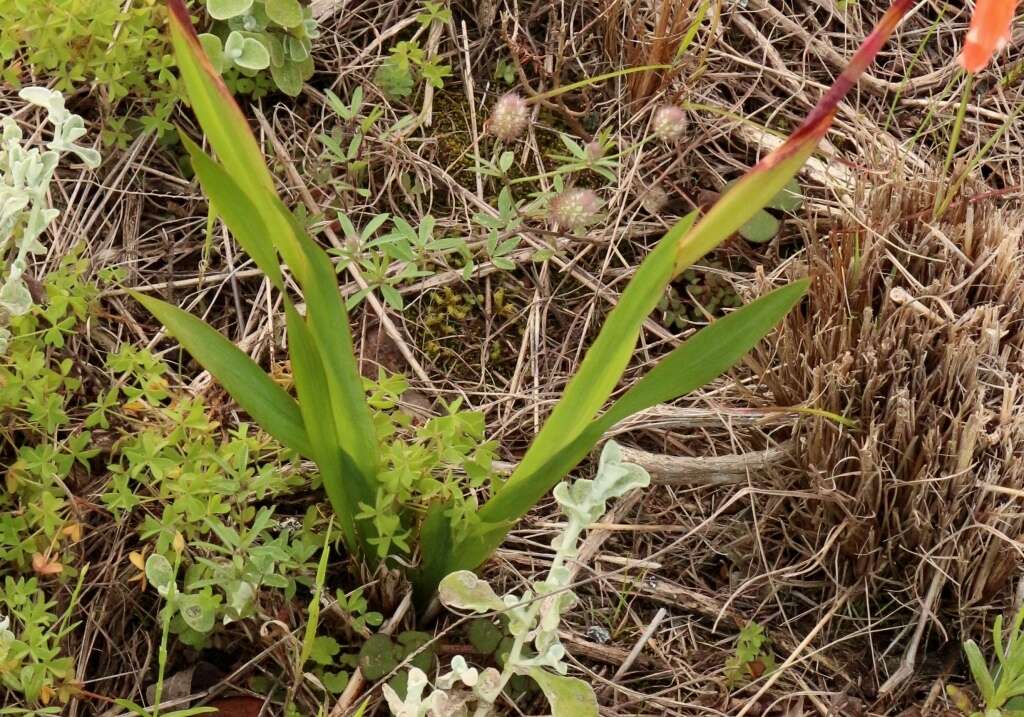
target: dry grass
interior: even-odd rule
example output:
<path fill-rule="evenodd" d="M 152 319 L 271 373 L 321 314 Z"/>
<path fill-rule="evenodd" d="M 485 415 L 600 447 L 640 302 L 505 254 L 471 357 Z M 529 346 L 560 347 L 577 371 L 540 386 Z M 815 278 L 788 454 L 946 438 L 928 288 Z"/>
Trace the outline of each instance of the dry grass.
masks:
<path fill-rule="evenodd" d="M 826 595 L 839 590 L 856 590 L 836 636 L 855 630 L 870 640 L 872 658 L 859 669 L 872 671 L 886 694 L 903 687 L 925 645 L 937 646 L 980 631 L 988 608 L 1014 608 L 1022 518 L 1017 507 L 1024 481 L 1020 450 L 1024 427 L 1021 394 L 1024 305 L 1021 297 L 1024 215 L 983 204 L 968 203 L 938 222 L 929 222 L 932 192 L 910 184 L 884 187 L 859 197 L 857 218 L 808 247 L 807 261 L 817 280 L 807 307 L 787 322 L 774 345 L 777 369 L 767 372 L 765 382 L 780 403 L 813 406 L 857 420 L 856 429 L 841 429 L 826 421 L 802 420 L 793 429 L 798 469 L 790 486 L 816 493 L 818 501 L 785 501 L 763 519 L 777 565 L 815 548 Z M 903 657 L 903 669 L 893 672 L 895 659 Z"/>
<path fill-rule="evenodd" d="M 964 12 L 925 1 L 839 116 L 836 130 L 802 178 L 810 198 L 804 216 L 767 250 L 732 244 L 717 253 L 730 281 L 746 298 L 788 277 L 810 272 L 817 278 L 809 301 L 742 369 L 678 406 L 660 409 L 624 428 L 619 437 L 661 468 L 658 489 L 615 507 L 587 548 L 594 559 L 579 569 L 581 606 L 565 637 L 611 715 L 833 715 L 944 714 L 941 679 L 960 680 L 959 641 L 1019 601 L 1022 470 L 1022 245 L 1020 125 L 1014 122 L 977 169 L 970 164 L 979 147 L 1023 105 L 1019 85 L 987 80 L 976 90 L 949 177 L 939 175 L 960 90 L 950 61 L 964 29 Z M 632 266 L 675 217 L 698 205 L 764 152 L 808 110 L 880 11 L 882 2 L 751 2 L 718 7 L 674 77 L 650 74 L 604 84 L 545 103 L 519 152 L 526 172 L 544 171 L 556 128 L 585 138 L 607 125 L 627 141 L 644 135 L 651 107 L 669 98 L 695 106 L 686 139 L 671 151 L 647 146 L 623 164 L 617 185 L 603 190 L 609 220 L 582 238 L 550 234 L 540 221 L 528 224 L 517 272 L 499 276 L 484 263 L 469 281 L 448 270 L 404 291 L 410 306 L 402 315 L 368 304 L 355 319 L 366 361 L 411 374 L 420 406 L 457 396 L 487 413 L 491 431 L 513 463 L 569 376 Z M 490 103 L 505 88 L 491 76 L 499 56 L 513 62 L 524 92 L 537 93 L 643 59 L 662 59 L 699 3 L 618 1 L 457 3 L 454 23 L 436 39 L 455 71 L 447 89 L 408 108 L 393 106 L 368 84 L 375 65 L 411 16 L 404 2 L 324 3 L 324 29 L 313 86 L 294 103 L 260 102 L 254 109 L 268 147 L 277 141 L 278 176 L 295 204 L 346 212 L 358 225 L 376 212 L 393 211 L 415 224 L 429 212 L 445 229 L 466 230 L 474 213 L 494 211 L 493 201 L 469 171 L 473 153 L 491 151 L 480 131 Z M 280 322 L 265 283 L 219 233 L 210 262 L 204 263 L 206 207 L 195 185 L 181 179 L 173 152 L 143 138 L 107 161 L 95 184 L 68 177 L 57 189 L 55 203 L 66 205 L 40 273 L 83 237 L 96 267 L 124 265 L 130 286 L 158 292 L 210 320 L 265 364 L 278 363 Z M 155 603 L 124 586 L 126 555 L 136 540 L 129 526 L 98 522 L 82 544 L 82 559 L 93 564 L 81 599 L 83 624 L 70 640 L 88 690 L 107 695 L 139 695 L 151 681 L 156 650 Z M 401 141 L 369 144 L 368 200 L 329 190 L 315 135 L 334 121 L 319 91 L 329 87 L 342 96 L 362 85 L 391 121 L 410 111 L 432 121 Z M 284 637 L 265 625 L 243 624 L 224 631 L 224 643 L 202 657 L 225 668 L 211 686 L 215 694 L 242 687 L 252 674 L 282 675 L 290 668 Z M 456 357 L 442 360 L 427 346 L 430 291 L 448 289 L 488 296 L 511 283 L 517 300 L 509 316 L 476 315 Z M 542 506 L 511 538 L 489 569 L 509 587 L 543 570 L 553 529 L 550 506 Z M 751 619 L 767 626 L 776 656 L 790 668 L 735 691 L 726 686 L 723 667 L 739 628 Z M 105 317 L 83 341 L 82 356 L 127 342 L 158 345 L 158 330 L 116 290 L 104 298 Z M 684 338 L 651 321 L 637 357 L 637 368 Z M 934 195 L 965 171 L 969 178 L 948 214 L 933 222 Z M 210 378 L 185 365 L 180 381 L 198 393 L 220 397 Z M 643 208 L 642 196 L 653 186 L 666 190 L 670 203 L 656 215 Z M 827 410 L 857 421 L 855 428 L 791 411 L 792 406 Z M 543 265 L 530 262 L 528 254 L 552 239 L 566 252 Z M 101 714 L 105 709 L 85 700 L 72 702 L 69 715 Z M 97 475 L 81 494 L 97 494 L 107 477 Z M 383 589 L 396 606 L 400 585 Z M 509 360 L 494 360 L 495 343 Z"/>

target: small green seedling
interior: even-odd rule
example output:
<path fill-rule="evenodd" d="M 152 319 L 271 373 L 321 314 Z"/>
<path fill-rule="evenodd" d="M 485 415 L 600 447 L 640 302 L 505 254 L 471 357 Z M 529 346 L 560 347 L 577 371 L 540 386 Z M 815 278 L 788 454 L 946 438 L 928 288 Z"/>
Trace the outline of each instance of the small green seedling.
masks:
<path fill-rule="evenodd" d="M 1024 619 L 1024 608 L 1017 613 L 1004 644 L 1002 615 L 996 616 L 992 630 L 993 646 L 997 661 L 991 668 L 987 665 L 979 647 L 974 640 L 967 640 L 964 644 L 964 650 L 970 670 L 983 702 L 983 709 L 971 712 L 971 717 L 1024 717 L 1024 635 L 1021 630 Z M 965 711 L 970 710 L 970 700 L 952 687 L 949 692 L 959 705 L 966 705 Z"/>
<path fill-rule="evenodd" d="M 398 42 L 390 51 L 389 55 L 376 71 L 374 77 L 374 83 L 391 99 L 402 99 L 412 95 L 419 79 L 438 89 L 444 89 L 444 79 L 452 74 L 450 65 L 440 64 L 436 55 L 428 57 L 425 50 L 414 40 Z"/>
<path fill-rule="evenodd" d="M 738 636 L 734 655 L 726 661 L 725 674 L 729 687 L 734 687 L 747 681 L 757 679 L 775 669 L 774 657 L 768 648 L 769 640 L 760 624 L 751 621 L 744 626 Z"/>
<path fill-rule="evenodd" d="M 512 63 L 503 58 L 498 58 L 493 75 L 494 79 L 499 79 L 508 86 L 512 86 L 515 82 L 516 78 L 515 68 Z"/>
<path fill-rule="evenodd" d="M 726 269 L 720 262 L 711 261 L 706 264 L 707 269 L 700 271 L 690 268 L 681 275 L 675 284 L 669 286 L 658 304 L 658 309 L 662 315 L 662 326 L 680 331 L 687 329 L 695 323 L 705 324 L 709 318 L 715 318 L 725 315 L 729 310 L 740 307 L 743 303 L 735 288 L 725 277 Z"/>

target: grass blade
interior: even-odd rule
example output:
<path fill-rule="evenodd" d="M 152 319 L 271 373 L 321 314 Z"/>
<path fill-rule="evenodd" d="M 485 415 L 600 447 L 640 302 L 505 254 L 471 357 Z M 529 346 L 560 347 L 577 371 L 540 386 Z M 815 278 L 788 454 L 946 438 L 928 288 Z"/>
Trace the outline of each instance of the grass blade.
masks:
<path fill-rule="evenodd" d="M 328 524 L 314 583 L 314 592 L 309 604 L 306 623 L 300 653 L 295 666 L 296 673 L 301 672 L 312 651 L 319 620 L 322 598 L 330 552 L 331 525 Z"/>
<path fill-rule="evenodd" d="M 196 317 L 164 301 L 132 291 L 132 296 L 154 315 L 196 360 L 218 380 L 224 388 L 253 419 L 268 433 L 299 454 L 311 459 L 315 457 L 299 407 L 294 399 L 243 352 L 218 332 Z"/>

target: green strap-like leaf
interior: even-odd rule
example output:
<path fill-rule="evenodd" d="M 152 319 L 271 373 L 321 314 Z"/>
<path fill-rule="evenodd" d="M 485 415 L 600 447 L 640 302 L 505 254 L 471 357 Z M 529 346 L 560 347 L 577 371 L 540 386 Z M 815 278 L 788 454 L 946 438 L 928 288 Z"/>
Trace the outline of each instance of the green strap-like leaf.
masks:
<path fill-rule="evenodd" d="M 271 379 L 252 359 L 219 333 L 201 320 L 167 302 L 132 291 L 132 296 L 151 312 L 198 362 L 215 377 L 240 406 L 268 433 L 296 452 L 310 459 L 315 458 L 298 405 L 285 390 Z"/>
<path fill-rule="evenodd" d="M 251 196 L 249 189 L 258 186 L 271 191 L 274 186 L 272 178 L 262 159 L 262 152 L 244 116 L 218 73 L 204 53 L 183 0 L 168 0 L 170 33 L 180 74 L 193 109 L 212 147 L 227 170 Z"/>
<path fill-rule="evenodd" d="M 263 160 L 260 148 L 241 111 L 202 50 L 182 0 L 169 0 L 172 40 L 183 81 L 197 118 L 224 169 L 219 178 L 227 178 L 247 196 L 248 202 L 240 211 L 255 209 L 257 220 L 245 223 L 241 217 L 224 218 L 241 243 L 245 236 L 254 252 L 250 255 L 277 282 L 279 273 L 268 267 L 273 263 L 265 241 L 253 237 L 268 237 L 299 283 L 308 307 L 308 325 L 322 362 L 340 444 L 368 482 L 376 477 L 377 454 L 376 437 L 353 352 L 347 317 L 333 268 L 325 253 L 309 237 L 276 195 L 272 178 Z M 232 196 L 231 185 L 223 182 L 219 211 L 225 211 Z M 208 181 L 214 174 L 201 158 L 198 163 Z"/>
<path fill-rule="evenodd" d="M 677 274 L 683 271 L 735 233 L 778 194 L 796 174 L 815 150 L 819 137 L 815 135 L 807 138 L 803 143 L 794 147 L 791 154 L 786 156 L 777 163 L 766 167 L 755 167 L 734 184 L 680 242 L 675 262 L 675 270 Z"/>
<path fill-rule="evenodd" d="M 561 398 L 509 481 L 513 485 L 546 462 L 559 450 L 573 441 L 586 427 L 604 404 L 619 381 L 634 351 L 643 323 L 662 297 L 673 274 L 673 262 L 680 239 L 687 233 L 695 218 L 695 212 L 676 224 L 642 263 L 622 294 L 617 305 L 611 312 L 576 373 L 567 386 Z"/>
<path fill-rule="evenodd" d="M 809 282 L 805 279 L 786 285 L 715 321 L 684 342 L 670 353 L 567 446 L 558 451 L 544 464 L 515 483 L 507 482 L 479 511 L 480 525 L 475 532 L 452 549 L 447 564 L 424 563 L 431 572 L 423 576 L 420 594 L 427 593 L 426 585 L 433 581 L 434 586 L 447 574 L 456 570 L 476 568 L 500 545 L 508 529 L 585 457 L 606 432 L 622 420 L 640 411 L 686 394 L 704 385 L 726 371 L 749 351 L 791 310 L 807 291 Z"/>
<path fill-rule="evenodd" d="M 218 165 L 191 140 L 182 133 L 181 138 L 190 156 L 193 168 L 205 193 L 216 211 L 243 249 L 255 262 L 257 266 L 271 281 L 277 290 L 284 290 L 278 255 L 266 224 L 261 220 L 259 211 L 241 188 L 223 168 Z"/>
<path fill-rule="evenodd" d="M 358 472 L 346 472 L 332 410 L 330 396 L 324 389 L 326 377 L 312 337 L 305 321 L 287 301 L 285 305 L 288 338 L 294 378 L 299 405 L 325 489 L 343 531 L 347 546 L 354 552 L 359 545 L 355 517 L 360 499 L 366 502 L 368 490 L 363 478 Z"/>
<path fill-rule="evenodd" d="M 369 486 L 376 478 L 379 455 L 375 429 L 355 356 L 345 303 L 338 289 L 336 273 L 325 252 L 311 240 L 278 200 L 273 203 L 286 215 L 288 230 L 278 236 L 278 245 L 299 281 L 307 306 L 308 325 L 323 365 L 341 447 L 363 474 Z M 302 255 L 301 270 L 295 270 L 288 257 L 295 253 Z"/>
<path fill-rule="evenodd" d="M 964 649 L 972 675 L 987 706 L 992 706 L 996 691 L 993 680 L 983 657 L 976 643 L 972 639 L 964 643 Z"/>
<path fill-rule="evenodd" d="M 748 352 L 786 316 L 808 291 L 811 280 L 804 278 L 783 286 L 720 318 L 698 332 L 667 355 L 615 403 L 599 421 L 610 427 L 638 412 L 688 393 L 706 384 L 726 371 Z"/>

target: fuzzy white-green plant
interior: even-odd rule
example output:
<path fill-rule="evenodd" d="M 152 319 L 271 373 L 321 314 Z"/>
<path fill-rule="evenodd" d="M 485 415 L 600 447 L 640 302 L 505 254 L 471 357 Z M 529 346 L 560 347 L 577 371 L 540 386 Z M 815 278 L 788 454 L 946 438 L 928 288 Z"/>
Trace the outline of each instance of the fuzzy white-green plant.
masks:
<path fill-rule="evenodd" d="M 552 492 L 568 522 L 552 544 L 555 552 L 550 569 L 544 579 L 536 582 L 522 596 L 511 593 L 499 597 L 487 582 L 468 570 L 452 573 L 441 581 L 439 595 L 441 602 L 449 608 L 478 614 L 500 612 L 506 615 L 513 644 L 505 658 L 503 669 L 487 668 L 481 671 L 468 665 L 463 657 L 457 656 L 451 662 L 450 671 L 437 678 L 434 689 L 427 694 L 427 675 L 415 667 L 409 670 L 407 694 L 402 699 L 389 685 L 382 688 L 394 717 L 488 717 L 495 714 L 496 702 L 512 676 L 524 675 L 533 679 L 548 699 L 553 717 L 596 717 L 598 710 L 596 698 L 589 683 L 566 675 L 565 650 L 559 639 L 558 630 L 563 615 L 575 605 L 576 597 L 571 588 L 572 572 L 567 563 L 578 555 L 579 541 L 585 530 L 605 512 L 607 502 L 632 489 L 649 485 L 651 477 L 640 466 L 622 461 L 621 448 L 610 440 L 603 449 L 596 478 L 559 483 Z"/>
<path fill-rule="evenodd" d="M 62 94 L 39 86 L 21 89 L 18 96 L 27 102 L 45 108 L 53 133 L 44 150 L 26 145 L 21 128 L 11 117 L 2 118 L 0 139 L 0 352 L 5 350 L 9 335 L 6 326 L 11 317 L 26 314 L 32 308 L 32 296 L 23 279 L 31 255 L 45 253 L 40 237 L 59 212 L 48 205 L 47 194 L 54 172 L 63 154 L 72 153 L 90 168 L 98 166 L 101 157 L 97 151 L 75 144 L 86 132 L 82 118 L 67 111 Z"/>

